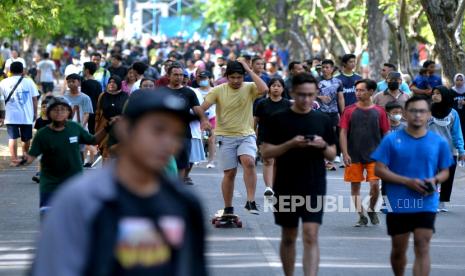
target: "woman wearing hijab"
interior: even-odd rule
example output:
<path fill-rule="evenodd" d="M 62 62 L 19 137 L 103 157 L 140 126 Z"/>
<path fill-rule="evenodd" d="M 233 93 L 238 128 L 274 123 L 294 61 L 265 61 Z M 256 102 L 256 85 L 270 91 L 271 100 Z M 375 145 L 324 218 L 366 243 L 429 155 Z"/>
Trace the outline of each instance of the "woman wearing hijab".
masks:
<path fill-rule="evenodd" d="M 454 87 L 453 85 L 452 89 L 454 92 L 454 109 L 458 112 L 460 119 L 462 131 L 462 135 L 465 136 L 465 83 L 465 78 L 464 74 L 459 73 L 454 76 Z"/>
<path fill-rule="evenodd" d="M 428 123 L 428 129 L 445 138 L 449 145 L 454 157 L 455 162 L 458 154 L 460 160 L 465 160 L 464 142 L 460 123 L 460 119 L 457 111 L 452 108 L 454 104 L 454 92 L 444 86 L 438 86 L 433 89 L 432 98 L 433 103 L 432 106 L 432 117 Z M 450 201 L 450 199 L 456 167 L 456 162 L 449 168 L 450 175 L 448 180 L 441 184 L 440 195 L 440 203 L 438 211 L 443 212 L 447 212 L 446 203 Z"/>
<path fill-rule="evenodd" d="M 101 129 L 105 128 L 112 119 L 122 114 L 123 108 L 129 96 L 128 94 L 122 91 L 122 81 L 120 77 L 116 75 L 114 75 L 109 78 L 109 81 L 105 92 L 101 94 L 98 100 L 96 112 L 96 133 Z M 99 145 L 102 156 L 104 160 L 108 160 L 110 158 L 112 151 L 109 150 L 114 148 L 113 141 L 115 141 L 112 130 L 108 130 L 107 135 Z"/>

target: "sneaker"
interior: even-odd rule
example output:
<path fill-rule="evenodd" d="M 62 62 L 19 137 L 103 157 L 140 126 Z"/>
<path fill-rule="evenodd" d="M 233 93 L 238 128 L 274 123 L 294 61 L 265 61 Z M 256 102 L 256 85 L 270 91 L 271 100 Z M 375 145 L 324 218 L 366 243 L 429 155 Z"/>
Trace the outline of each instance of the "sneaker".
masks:
<path fill-rule="evenodd" d="M 37 182 L 35 183 L 40 183 L 40 173 L 38 172 L 32 177 L 32 181 Z"/>
<path fill-rule="evenodd" d="M 214 163 L 213 162 L 209 162 L 206 166 L 207 169 L 214 168 L 216 167 Z"/>
<path fill-rule="evenodd" d="M 336 156 L 334 160 L 334 163 L 341 163 L 341 160 L 339 156 Z"/>
<path fill-rule="evenodd" d="M 440 202 L 438 210 L 438 212 L 446 212 L 450 211 L 446 208 L 446 206 L 445 202 Z"/>
<path fill-rule="evenodd" d="M 184 183 L 187 185 L 194 185 L 194 184 L 191 178 L 189 177 L 185 177 L 184 179 Z"/>
<path fill-rule="evenodd" d="M 233 215 L 234 213 L 234 207 L 225 207 L 223 211 L 223 216 L 226 215 Z"/>
<path fill-rule="evenodd" d="M 274 192 L 271 187 L 266 187 L 264 194 L 264 196 L 269 196 L 269 197 L 274 195 Z"/>
<path fill-rule="evenodd" d="M 377 225 L 381 222 L 379 220 L 376 212 L 368 212 L 368 216 L 372 225 Z"/>
<path fill-rule="evenodd" d="M 88 162 L 87 162 L 82 166 L 85 168 L 91 168 L 92 167 L 92 163 Z"/>
<path fill-rule="evenodd" d="M 249 213 L 257 215 L 259 214 L 259 212 L 257 208 L 256 203 L 255 201 L 247 201 L 245 207 L 245 208 Z"/>
<path fill-rule="evenodd" d="M 383 200 L 383 202 L 380 208 L 380 212 L 384 214 L 387 214 L 388 212 L 387 206 L 385 202 Z"/>
<path fill-rule="evenodd" d="M 355 227 L 362 227 L 367 226 L 368 222 L 368 218 L 366 216 L 362 215 L 360 215 L 360 219 L 359 220 L 354 226 Z"/>

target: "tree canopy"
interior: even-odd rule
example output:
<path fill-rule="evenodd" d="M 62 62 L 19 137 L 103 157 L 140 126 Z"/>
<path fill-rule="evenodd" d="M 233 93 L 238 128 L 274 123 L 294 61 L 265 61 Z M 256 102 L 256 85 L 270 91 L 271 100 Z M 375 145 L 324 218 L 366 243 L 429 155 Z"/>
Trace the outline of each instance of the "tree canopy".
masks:
<path fill-rule="evenodd" d="M 23 38 L 29 36 L 33 36 L 36 38 L 45 38 L 57 35 L 67 35 L 81 37 L 94 37 L 100 29 L 110 26 L 112 21 L 113 9 L 113 5 L 112 1 L 83 0 L 2 0 L 0 3 L 1 14 L 0 12 L 0 34 L 2 37 L 17 38 Z"/>

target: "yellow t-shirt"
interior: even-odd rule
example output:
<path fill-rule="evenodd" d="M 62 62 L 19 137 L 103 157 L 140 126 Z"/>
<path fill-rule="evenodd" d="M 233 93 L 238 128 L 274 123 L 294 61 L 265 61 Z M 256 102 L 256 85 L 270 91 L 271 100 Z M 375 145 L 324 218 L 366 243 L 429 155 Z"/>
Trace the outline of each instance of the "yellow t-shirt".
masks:
<path fill-rule="evenodd" d="M 215 135 L 232 136 L 245 136 L 252 135 L 255 133 L 253 129 L 253 103 L 260 96 L 256 85 L 252 82 L 244 82 L 240 89 L 233 89 L 226 83 L 217 86 L 212 89 L 205 98 L 205 101 L 211 104 L 216 104 L 216 119 L 217 125 L 215 131 Z"/>
<path fill-rule="evenodd" d="M 60 47 L 54 47 L 51 52 L 51 56 L 52 60 L 60 60 L 64 52 L 64 49 Z"/>

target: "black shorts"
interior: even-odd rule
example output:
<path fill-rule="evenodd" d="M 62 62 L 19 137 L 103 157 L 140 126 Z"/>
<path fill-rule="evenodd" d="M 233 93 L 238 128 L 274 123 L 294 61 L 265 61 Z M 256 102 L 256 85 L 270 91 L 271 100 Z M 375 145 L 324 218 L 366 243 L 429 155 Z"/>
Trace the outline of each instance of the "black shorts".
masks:
<path fill-rule="evenodd" d="M 31 125 L 25 125 L 11 124 L 7 124 L 7 132 L 10 140 L 11 139 L 16 139 L 21 137 L 21 141 L 24 142 L 30 141 L 32 138 L 32 132 L 33 126 Z"/>
<path fill-rule="evenodd" d="M 393 236 L 406 233 L 413 232 L 415 229 L 420 228 L 430 229 L 435 231 L 434 225 L 435 223 L 436 213 L 432 212 L 422 212 L 418 213 L 387 213 L 386 220 L 388 235 Z"/>
<path fill-rule="evenodd" d="M 191 139 L 189 138 L 187 138 L 184 140 L 183 147 L 176 157 L 176 161 L 178 170 L 181 170 L 189 168 L 190 166 L 189 160 L 191 148 Z"/>
<path fill-rule="evenodd" d="M 332 127 L 337 127 L 339 124 L 339 113 L 335 112 L 336 113 L 326 113 L 330 118 L 331 123 Z"/>
<path fill-rule="evenodd" d="M 93 135 L 95 134 L 95 121 L 96 115 L 94 114 L 89 114 L 88 125 L 88 132 Z"/>
<path fill-rule="evenodd" d="M 299 220 L 301 219 L 303 223 L 310 222 L 315 223 L 322 224 L 323 212 L 323 207 L 324 203 L 323 196 L 307 196 L 306 201 L 310 198 L 310 203 L 300 207 L 296 207 L 293 213 L 292 208 L 288 205 L 284 209 L 279 207 L 279 200 L 280 196 L 275 194 L 278 203 L 274 205 L 276 212 L 274 212 L 275 224 L 287 228 L 297 228 L 299 225 Z M 320 198 L 321 203 L 317 204 L 317 197 L 321 197 Z M 286 195 L 287 203 L 292 201 Z M 310 208 L 306 208 L 308 204 Z M 288 210 L 284 210 L 287 208 Z"/>
<path fill-rule="evenodd" d="M 41 92 L 45 94 L 49 92 L 53 92 L 54 88 L 54 82 L 41 82 L 42 88 L 43 91 Z"/>

